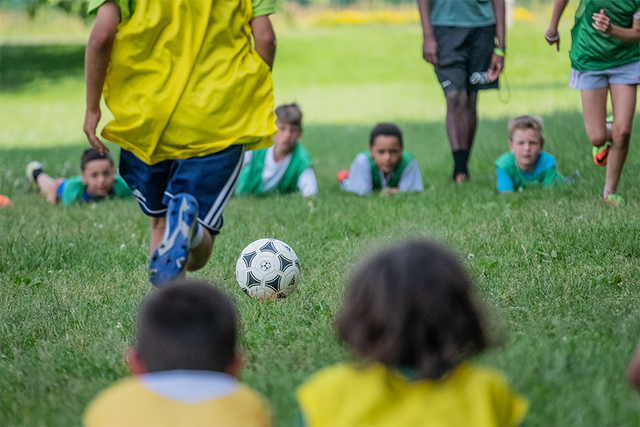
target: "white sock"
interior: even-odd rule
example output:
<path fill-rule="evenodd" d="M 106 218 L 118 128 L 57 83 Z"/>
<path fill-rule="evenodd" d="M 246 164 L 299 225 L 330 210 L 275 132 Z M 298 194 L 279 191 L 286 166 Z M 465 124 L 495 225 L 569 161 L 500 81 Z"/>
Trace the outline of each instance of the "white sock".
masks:
<path fill-rule="evenodd" d="M 191 238 L 190 244 L 190 248 L 194 248 L 200 245 L 203 239 L 204 235 L 204 229 L 202 225 L 198 221 L 197 226 L 197 230 Z"/>

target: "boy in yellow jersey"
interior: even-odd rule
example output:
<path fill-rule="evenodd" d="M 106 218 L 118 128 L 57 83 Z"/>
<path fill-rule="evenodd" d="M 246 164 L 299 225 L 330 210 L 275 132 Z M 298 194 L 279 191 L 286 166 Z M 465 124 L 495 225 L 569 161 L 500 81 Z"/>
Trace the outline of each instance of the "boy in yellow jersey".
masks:
<path fill-rule="evenodd" d="M 135 349 L 130 349 L 127 355 L 127 362 L 134 376 L 123 379 L 100 393 L 88 406 L 82 418 L 86 427 L 110 426 L 270 426 L 270 417 L 262 397 L 236 379 L 242 364 L 241 357 L 236 348 L 237 338 L 237 326 L 236 313 L 232 303 L 220 290 L 203 283 L 187 282 L 170 286 L 153 293 L 143 305 L 139 317 Z"/>
<path fill-rule="evenodd" d="M 270 70 L 275 54 L 275 36 L 268 15 L 274 12 L 274 0 L 200 1 L 180 0 L 164 1 L 142 0 L 92 0 L 88 10 L 97 17 L 86 50 L 87 109 L 83 129 L 91 145 L 100 152 L 108 152 L 107 148 L 95 135 L 100 116 L 101 92 L 115 118 L 102 129 L 102 136 L 120 146 L 120 173 L 135 194 L 144 213 L 151 217 L 151 254 L 149 276 L 154 286 L 163 286 L 187 271 L 201 269 L 210 257 L 214 239 L 223 224 L 222 212 L 235 187 L 245 151 L 269 146 L 276 131 L 273 92 Z"/>

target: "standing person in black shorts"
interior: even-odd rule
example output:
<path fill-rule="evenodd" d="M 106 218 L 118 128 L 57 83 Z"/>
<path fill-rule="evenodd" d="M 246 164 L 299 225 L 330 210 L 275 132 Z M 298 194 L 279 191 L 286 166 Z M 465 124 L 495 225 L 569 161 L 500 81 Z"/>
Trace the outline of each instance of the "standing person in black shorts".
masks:
<path fill-rule="evenodd" d="M 498 88 L 498 78 L 504 66 L 505 44 L 505 0 L 417 0 L 423 29 L 423 56 L 426 61 L 434 65 L 436 74 L 445 94 L 447 103 L 446 128 L 454 159 L 453 180 L 459 184 L 469 179 L 467 165 L 477 126 L 477 99 L 479 90 Z"/>

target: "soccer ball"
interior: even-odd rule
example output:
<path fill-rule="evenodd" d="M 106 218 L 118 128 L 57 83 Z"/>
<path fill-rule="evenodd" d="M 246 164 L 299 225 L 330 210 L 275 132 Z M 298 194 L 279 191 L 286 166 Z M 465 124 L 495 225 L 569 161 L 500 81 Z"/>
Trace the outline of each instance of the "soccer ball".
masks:
<path fill-rule="evenodd" d="M 275 239 L 260 239 L 248 245 L 241 253 L 236 264 L 236 278 L 243 291 L 250 297 L 263 300 L 269 298 L 285 297 L 295 290 L 298 284 L 300 275 L 300 265 L 296 254 L 287 244 Z"/>

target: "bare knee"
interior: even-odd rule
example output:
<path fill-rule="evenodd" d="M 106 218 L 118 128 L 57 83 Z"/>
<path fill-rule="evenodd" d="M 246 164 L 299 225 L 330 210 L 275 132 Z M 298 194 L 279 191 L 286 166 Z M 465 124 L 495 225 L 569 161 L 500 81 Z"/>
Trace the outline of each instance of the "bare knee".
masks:
<path fill-rule="evenodd" d="M 592 146 L 599 147 L 603 146 L 608 140 L 606 132 L 604 133 L 599 132 L 597 133 L 592 132 L 587 135 L 590 142 Z"/>
<path fill-rule="evenodd" d="M 156 231 L 160 230 L 164 231 L 165 226 L 166 222 L 166 218 L 164 217 L 159 218 L 153 217 L 151 217 L 151 225 L 152 231 Z"/>
<path fill-rule="evenodd" d="M 447 104 L 447 108 L 448 112 L 461 112 L 467 110 L 468 106 L 467 107 L 468 99 L 466 91 L 454 90 L 456 91 L 450 91 L 444 94 L 446 98 Z"/>
<path fill-rule="evenodd" d="M 624 145 L 628 144 L 630 139 L 631 133 L 631 127 L 624 125 L 614 125 L 612 131 L 613 143 L 617 145 L 618 144 Z"/>

